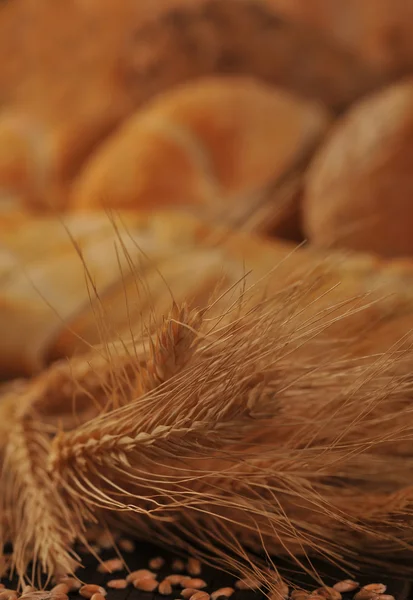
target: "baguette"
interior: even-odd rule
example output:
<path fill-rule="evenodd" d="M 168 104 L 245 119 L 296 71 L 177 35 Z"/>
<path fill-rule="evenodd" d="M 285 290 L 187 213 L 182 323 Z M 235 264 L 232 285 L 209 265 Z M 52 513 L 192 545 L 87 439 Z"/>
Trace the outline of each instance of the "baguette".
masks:
<path fill-rule="evenodd" d="M 294 245 L 260 238 L 242 232 L 232 233 L 223 228 L 212 229 L 188 215 L 164 211 L 121 216 L 121 221 L 112 221 L 103 215 L 67 217 L 65 230 L 61 223 L 51 218 L 22 220 L 6 230 L 2 240 L 8 259 L 1 261 L 0 329 L 0 370 L 4 376 L 36 373 L 52 360 L 88 351 L 92 345 L 130 338 L 131 331 L 139 338 L 147 327 L 155 327 L 169 310 L 173 297 L 177 303 L 185 300 L 192 306 L 206 306 L 211 298 L 229 289 L 211 308 L 210 318 L 221 314 L 238 299 L 242 291 L 254 284 L 249 301 L 253 307 L 264 292 L 279 295 L 280 311 L 293 314 L 297 329 L 301 322 L 306 330 L 318 331 L 317 342 L 321 351 L 323 334 L 335 339 L 342 356 L 363 356 L 388 350 L 412 329 L 413 321 L 413 270 L 410 262 L 382 262 L 370 256 L 348 256 L 344 253 L 323 254 L 310 249 L 296 250 Z M 74 239 L 82 252 L 82 260 L 74 247 Z M 91 277 L 85 276 L 85 264 Z M 302 352 L 309 351 L 304 343 Z"/>
<path fill-rule="evenodd" d="M 248 75 L 288 89 L 302 96 L 319 101 L 336 111 L 377 84 L 377 76 L 350 55 L 303 28 L 276 15 L 263 0 L 207 0 L 141 3 L 131 0 L 115 3 L 110 0 L 95 0 L 85 3 L 68 0 L 7 2 L 0 13 L 0 56 L 4 57 L 0 71 L 0 139 L 11 135 L 14 143 L 3 146 L 15 152 L 0 161 L 0 194 L 10 202 L 21 203 L 32 209 L 65 209 L 72 181 L 88 157 L 119 124 L 150 99 L 178 84 L 208 75 Z"/>
<path fill-rule="evenodd" d="M 370 251 L 386 257 L 413 255 L 413 207 L 412 203 L 413 187 L 413 80 L 409 78 L 373 95 L 354 105 L 335 127 L 316 154 L 309 169 L 303 202 L 303 217 L 305 233 L 314 245 L 326 248 L 342 246 L 360 251 Z"/>
<path fill-rule="evenodd" d="M 277 202 L 277 194 L 272 192 L 277 182 L 306 160 L 326 129 L 330 120 L 327 111 L 317 104 L 302 100 L 285 91 L 248 78 L 207 78 L 179 86 L 157 98 L 126 121 L 90 159 L 74 185 L 72 207 L 76 209 L 103 208 L 137 209 L 173 205 L 193 207 L 225 218 L 227 222 L 242 221 L 244 214 L 263 204 L 267 199 L 270 219 L 264 219 L 275 231 L 287 212 L 296 209 L 297 195 L 290 195 L 290 202 Z"/>

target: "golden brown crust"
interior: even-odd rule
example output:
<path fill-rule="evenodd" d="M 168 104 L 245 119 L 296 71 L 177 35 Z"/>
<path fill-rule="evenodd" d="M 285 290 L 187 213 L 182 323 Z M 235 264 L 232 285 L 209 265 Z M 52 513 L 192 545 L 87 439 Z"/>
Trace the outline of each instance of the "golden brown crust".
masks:
<path fill-rule="evenodd" d="M 293 212 L 298 196 L 290 195 L 287 201 L 278 197 L 273 191 L 279 180 L 305 160 L 329 124 L 329 114 L 320 105 L 300 99 L 284 90 L 244 77 L 206 78 L 179 86 L 161 95 L 129 119 L 92 157 L 74 185 L 72 207 L 78 209 L 99 208 L 106 205 L 112 208 L 135 209 L 172 205 L 178 206 L 202 205 L 211 216 L 217 216 L 231 224 L 242 224 L 243 215 L 256 211 L 267 197 L 266 223 L 277 232 L 277 225 Z"/>
<path fill-rule="evenodd" d="M 413 80 L 408 79 L 367 98 L 354 106 L 336 126 L 317 153 L 309 170 L 303 204 L 304 226 L 309 239 L 316 245 L 326 247 L 345 247 L 363 251 L 371 251 L 387 257 L 413 254 L 413 174 Z"/>

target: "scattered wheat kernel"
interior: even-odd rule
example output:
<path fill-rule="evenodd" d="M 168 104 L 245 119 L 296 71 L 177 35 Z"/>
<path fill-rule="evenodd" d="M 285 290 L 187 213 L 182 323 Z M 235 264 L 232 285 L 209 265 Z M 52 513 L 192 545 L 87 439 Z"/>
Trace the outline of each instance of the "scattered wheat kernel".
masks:
<path fill-rule="evenodd" d="M 155 557 L 149 561 L 149 568 L 155 570 L 155 571 L 161 569 L 164 564 L 165 564 L 165 560 L 161 557 Z"/>
<path fill-rule="evenodd" d="M 147 578 L 152 579 L 156 576 L 153 572 L 146 569 L 139 569 L 128 574 L 128 575 L 126 579 L 128 583 L 133 583 L 133 581 L 139 578 Z"/>
<path fill-rule="evenodd" d="M 114 589 L 124 589 L 127 587 L 127 583 L 126 579 L 114 579 L 109 581 L 108 580 L 107 585 L 108 587 Z"/>
<path fill-rule="evenodd" d="M 362 589 L 354 596 L 354 600 L 378 600 L 379 596 L 379 595 L 371 590 Z"/>
<path fill-rule="evenodd" d="M 116 571 L 120 571 L 124 569 L 124 564 L 122 560 L 118 558 L 114 558 L 101 562 L 97 568 L 97 571 L 101 573 L 111 573 Z"/>
<path fill-rule="evenodd" d="M 200 561 L 194 558 L 189 558 L 187 562 L 187 571 L 190 575 L 194 576 L 198 576 L 200 575 L 202 570 Z"/>
<path fill-rule="evenodd" d="M 243 578 L 245 579 L 240 579 L 236 581 L 235 586 L 237 589 L 242 590 L 255 590 L 259 588 L 260 587 L 259 582 L 251 578 Z"/>
<path fill-rule="evenodd" d="M 60 592 L 51 592 L 50 595 L 50 599 L 53 600 L 68 600 L 68 595 L 64 593 Z"/>
<path fill-rule="evenodd" d="M 387 588 L 388 587 L 384 584 L 380 583 L 372 583 L 362 587 L 362 589 L 369 591 L 371 591 L 377 594 L 383 594 L 386 592 Z"/>
<path fill-rule="evenodd" d="M 128 539 L 123 538 L 121 539 L 120 539 L 118 544 L 121 550 L 125 552 L 130 553 L 134 552 L 135 548 L 135 545 L 133 541 Z"/>
<path fill-rule="evenodd" d="M 184 562 L 180 559 L 175 559 L 172 564 L 172 570 L 176 572 L 182 572 L 185 570 L 185 566 Z"/>
<path fill-rule="evenodd" d="M 198 578 L 185 578 L 185 577 L 181 580 L 180 584 L 182 588 L 193 588 L 199 590 L 203 588 L 207 587 L 207 583 L 203 580 Z"/>
<path fill-rule="evenodd" d="M 158 593 L 162 595 L 171 595 L 172 593 L 172 586 L 170 582 L 166 580 L 164 580 L 159 584 L 158 589 Z"/>
<path fill-rule="evenodd" d="M 380 600 L 395 600 L 394 596 L 389 594 L 381 594 L 380 596 Z"/>
<path fill-rule="evenodd" d="M 272 600 L 280 600 L 281 598 L 286 599 L 288 598 L 289 594 L 289 588 L 286 583 L 285 583 L 281 581 L 276 584 L 276 588 L 271 596 Z"/>
<path fill-rule="evenodd" d="M 105 600 L 105 598 L 102 594 L 98 593 L 94 593 L 91 599 L 92 600 Z"/>
<path fill-rule="evenodd" d="M 80 595 L 85 598 L 90 599 L 94 594 L 98 593 L 102 595 L 102 596 L 106 596 L 107 593 L 105 589 L 95 584 L 86 584 L 81 587 L 79 591 Z"/>
<path fill-rule="evenodd" d="M 114 543 L 114 536 L 111 535 L 107 532 L 105 532 L 99 536 L 96 541 L 97 541 L 97 545 L 104 549 L 110 549 L 113 547 Z"/>
<path fill-rule="evenodd" d="M 313 595 L 312 593 L 311 598 L 315 594 L 323 597 L 329 600 L 342 600 L 342 598 L 341 593 L 337 590 L 327 586 L 326 586 L 318 588 L 315 591 Z"/>
<path fill-rule="evenodd" d="M 66 576 L 58 579 L 58 583 L 61 584 L 65 584 L 68 588 L 69 592 L 76 591 L 80 589 L 81 585 L 82 585 L 80 581 L 72 577 L 66 577 Z"/>
<path fill-rule="evenodd" d="M 62 582 L 56 585 L 51 589 L 51 593 L 54 594 L 59 593 L 68 594 L 69 592 L 69 586 L 65 583 Z"/>
<path fill-rule="evenodd" d="M 22 595 L 28 594 L 36 591 L 34 587 L 30 585 L 26 585 L 22 590 Z M 6 586 L 2 585 L 3 588 Z"/>
<path fill-rule="evenodd" d="M 189 582 L 190 578 L 180 575 L 174 574 L 166 577 L 165 579 L 170 582 L 172 586 L 175 586 L 180 585 L 183 587 L 188 587 L 190 586 L 181 585 L 184 580 Z"/>
<path fill-rule="evenodd" d="M 197 591 L 191 596 L 191 600 L 210 600 L 210 595 L 206 592 L 201 591 Z"/>
<path fill-rule="evenodd" d="M 223 596 L 227 598 L 228 598 L 233 594 L 235 590 L 233 588 L 229 587 L 224 587 L 226 588 L 221 588 L 211 593 L 211 600 L 216 600 L 220 597 Z"/>
<path fill-rule="evenodd" d="M 3 590 L 5 587 L 5 585 L 1 583 L 0 584 L 0 590 Z M 31 586 L 25 586 L 28 587 L 33 587 Z"/>
<path fill-rule="evenodd" d="M 347 580 L 340 581 L 333 585 L 333 589 L 334 589 L 341 593 L 344 593 L 353 591 L 359 587 L 359 583 L 355 581 L 350 579 L 345 579 Z"/>
<path fill-rule="evenodd" d="M 139 578 L 134 580 L 133 583 L 134 587 L 142 591 L 152 592 L 155 591 L 158 586 L 158 582 L 154 579 L 152 579 L 146 577 L 142 577 L 144 578 Z"/>
<path fill-rule="evenodd" d="M 309 596 L 310 596 L 309 592 L 308 592 L 304 590 L 293 590 L 290 596 L 291 600 L 308 600 Z"/>
<path fill-rule="evenodd" d="M 186 600 L 190 599 L 198 590 L 197 590 L 193 588 L 184 588 L 181 592 L 181 594 L 180 595 Z"/>

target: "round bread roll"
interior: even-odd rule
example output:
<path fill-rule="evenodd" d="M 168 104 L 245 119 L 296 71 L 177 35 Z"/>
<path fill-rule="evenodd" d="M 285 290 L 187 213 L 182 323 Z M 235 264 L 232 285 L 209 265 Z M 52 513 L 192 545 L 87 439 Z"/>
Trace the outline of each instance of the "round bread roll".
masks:
<path fill-rule="evenodd" d="M 303 203 L 303 214 L 304 228 L 308 238 L 314 245 L 329 248 L 334 246 L 373 252 L 386 257 L 413 255 L 413 80 L 409 79 L 394 85 L 365 99 L 353 107 L 337 124 L 317 153 L 309 169 Z"/>
<path fill-rule="evenodd" d="M 266 195 L 274 213 L 280 222 L 298 197 L 290 194 L 290 203 L 277 206 L 277 194 L 272 193 L 274 184 L 302 162 L 320 139 L 330 121 L 327 111 L 319 104 L 301 99 L 285 91 L 249 78 L 207 78 L 179 86 L 161 95 L 133 116 L 101 146 L 86 165 L 73 187 L 73 209 L 103 208 L 136 209 L 170 205 L 202 208 L 231 222 L 242 217 L 242 211 L 261 204 Z"/>
<path fill-rule="evenodd" d="M 341 108 L 377 84 L 377 76 L 348 53 L 302 27 L 279 16 L 262 0 L 159 0 L 152 2 L 93 0 L 82 2 L 75 0 L 27 0 L 23 2 L 7 2 L 1 7 L 0 30 L 0 56 L 4 57 L 0 70 L 0 140 L 8 137 L 10 129 L 9 118 L 19 121 L 17 140 L 3 145 L 0 167 L 0 197 L 38 209 L 65 208 L 72 181 L 88 158 L 122 121 L 156 95 L 178 84 L 208 75 L 249 75 L 290 90 L 304 97 L 320 101 L 335 110 Z"/>

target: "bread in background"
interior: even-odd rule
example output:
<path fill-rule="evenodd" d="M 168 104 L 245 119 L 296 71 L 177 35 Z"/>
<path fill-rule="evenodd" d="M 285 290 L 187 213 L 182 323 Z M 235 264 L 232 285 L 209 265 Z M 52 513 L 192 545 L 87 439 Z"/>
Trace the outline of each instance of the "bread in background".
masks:
<path fill-rule="evenodd" d="M 88 158 L 121 123 L 153 97 L 179 84 L 207 75 L 248 75 L 290 90 L 304 97 L 320 101 L 335 110 L 341 108 L 377 84 L 377 77 L 371 70 L 332 42 L 276 14 L 264 0 L 181 0 L 150 2 L 99 0 L 80 2 L 73 0 L 26 0 L 22 2 L 6 2 L 0 12 L 0 106 L 1 120 L 6 130 L 10 129 L 9 119 L 23 123 L 24 135 L 19 137 L 19 153 L 1 159 L 7 164 L 0 168 L 0 197 L 36 210 L 65 209 L 72 181 Z M 16 180 L 15 172 L 23 172 L 23 177 Z"/>
<path fill-rule="evenodd" d="M 413 255 L 413 79 L 407 79 L 366 98 L 352 107 L 335 126 L 316 154 L 309 169 L 303 203 L 303 214 L 304 228 L 309 240 L 315 245 L 323 248 L 342 247 L 362 251 L 370 251 L 386 257 Z"/>
<path fill-rule="evenodd" d="M 71 208 L 75 210 L 95 208 L 138 209 L 170 206 L 183 207 L 222 218 L 230 223 L 262 205 L 266 197 L 268 202 L 268 224 L 277 216 L 276 220 L 281 222 L 297 200 L 297 195 L 291 196 L 289 202 L 277 204 L 277 196 L 273 189 L 277 182 L 308 158 L 330 123 L 330 113 L 319 104 L 301 99 L 286 91 L 246 77 L 206 78 L 179 86 L 159 96 L 125 122 L 93 155 L 74 184 Z"/>
<path fill-rule="evenodd" d="M 413 4 L 407 0 L 271 0 L 267 0 L 268 5 L 285 17 L 313 28 L 348 50 L 367 64 L 388 78 L 411 72 L 413 68 L 413 40 L 412 36 Z"/>

